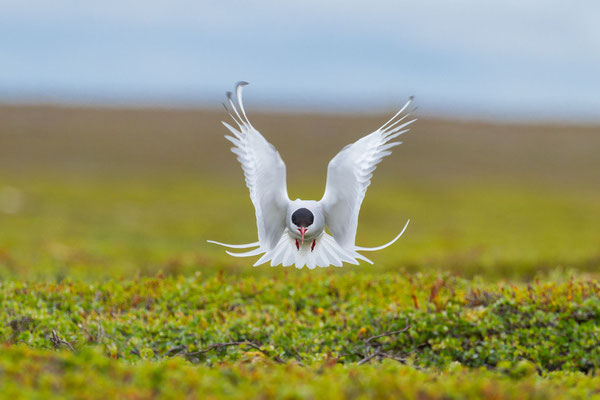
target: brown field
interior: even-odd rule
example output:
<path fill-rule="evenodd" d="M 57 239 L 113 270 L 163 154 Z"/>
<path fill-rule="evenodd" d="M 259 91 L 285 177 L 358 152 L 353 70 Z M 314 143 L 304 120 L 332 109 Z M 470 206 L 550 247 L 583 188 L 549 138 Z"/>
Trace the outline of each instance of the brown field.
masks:
<path fill-rule="evenodd" d="M 41 173 L 98 174 L 179 173 L 239 178 L 240 170 L 233 156 L 228 151 L 229 143 L 222 138 L 226 132 L 219 122 L 228 118 L 224 111 L 198 110 L 158 110 L 71 108 L 48 106 L 5 106 L 0 107 L 0 167 L 5 173 Z M 421 116 L 419 120 L 403 138 L 404 144 L 378 168 L 376 179 L 391 179 L 398 184 L 405 182 L 448 182 L 481 180 L 520 181 L 557 185 L 593 186 L 600 185 L 600 126 L 587 126 L 506 124 L 471 121 L 453 121 Z M 374 130 L 386 120 L 389 115 L 315 115 L 256 112 L 249 111 L 254 124 L 279 150 L 288 167 L 289 184 L 294 191 L 301 191 L 297 183 L 306 180 L 319 189 L 324 185 L 327 161 L 345 145 Z"/>

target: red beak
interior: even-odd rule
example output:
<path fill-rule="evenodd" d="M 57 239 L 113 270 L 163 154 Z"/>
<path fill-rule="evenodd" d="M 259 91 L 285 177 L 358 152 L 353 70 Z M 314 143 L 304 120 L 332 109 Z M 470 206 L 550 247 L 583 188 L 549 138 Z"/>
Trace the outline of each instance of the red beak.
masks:
<path fill-rule="evenodd" d="M 306 235 L 307 229 L 308 228 L 302 227 L 297 230 L 300 232 L 301 236 L 301 244 L 303 244 L 305 233 Z"/>

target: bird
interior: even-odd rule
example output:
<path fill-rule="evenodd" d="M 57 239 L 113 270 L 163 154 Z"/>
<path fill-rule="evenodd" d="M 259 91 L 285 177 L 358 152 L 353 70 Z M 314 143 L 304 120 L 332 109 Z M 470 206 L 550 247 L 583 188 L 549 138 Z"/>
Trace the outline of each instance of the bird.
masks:
<path fill-rule="evenodd" d="M 396 114 L 377 130 L 344 147 L 328 164 L 325 192 L 320 200 L 290 200 L 287 193 L 286 166 L 276 148 L 264 138 L 248 119 L 242 100 L 243 87 L 249 84 L 243 81 L 236 84 L 235 93 L 227 92 L 224 107 L 237 126 L 221 121 L 231 134 L 224 137 L 234 145 L 231 149 L 241 164 L 251 200 L 255 208 L 258 236 L 258 241 L 245 244 L 228 244 L 211 240 L 207 242 L 233 249 L 253 249 L 242 252 L 225 251 L 233 257 L 246 257 L 261 256 L 253 265 L 257 266 L 270 262 L 271 266 L 294 266 L 300 269 L 305 266 L 310 269 L 333 266 L 342 267 L 345 263 L 359 265 L 359 260 L 374 264 L 371 260 L 359 253 L 382 250 L 396 242 L 404 233 L 410 221 L 408 220 L 399 234 L 388 243 L 375 247 L 362 247 L 355 244 L 359 212 L 374 171 L 383 158 L 391 153 L 391 149 L 403 142 L 392 140 L 409 131 L 408 126 L 417 120 L 408 118 L 411 114 L 405 112 L 413 100 L 412 95 Z"/>

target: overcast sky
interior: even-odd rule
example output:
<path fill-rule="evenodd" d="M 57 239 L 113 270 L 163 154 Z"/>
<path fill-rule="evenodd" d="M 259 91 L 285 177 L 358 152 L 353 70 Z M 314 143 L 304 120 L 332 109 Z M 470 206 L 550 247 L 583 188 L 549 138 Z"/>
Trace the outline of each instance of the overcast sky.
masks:
<path fill-rule="evenodd" d="M 323 110 L 388 110 L 402 104 L 406 97 L 415 94 L 421 113 L 520 119 L 600 120 L 600 1 L 511 1 L 456 0 L 452 1 L 305 1 L 140 1 L 106 0 L 92 3 L 73 0 L 34 1 L 20 0 L 0 0 L 0 101 L 67 102 L 105 103 L 110 104 L 219 105 L 225 92 L 238 80 L 250 81 L 246 100 L 249 108 L 271 106 Z"/>

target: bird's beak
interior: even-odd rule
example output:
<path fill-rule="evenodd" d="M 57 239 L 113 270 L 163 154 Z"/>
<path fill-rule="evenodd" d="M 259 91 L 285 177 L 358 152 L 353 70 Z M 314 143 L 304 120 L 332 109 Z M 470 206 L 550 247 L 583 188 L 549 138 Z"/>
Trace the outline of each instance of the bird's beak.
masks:
<path fill-rule="evenodd" d="M 306 235 L 307 229 L 308 228 L 302 227 L 297 230 L 300 232 L 301 236 L 301 244 L 303 244 L 305 233 Z"/>

